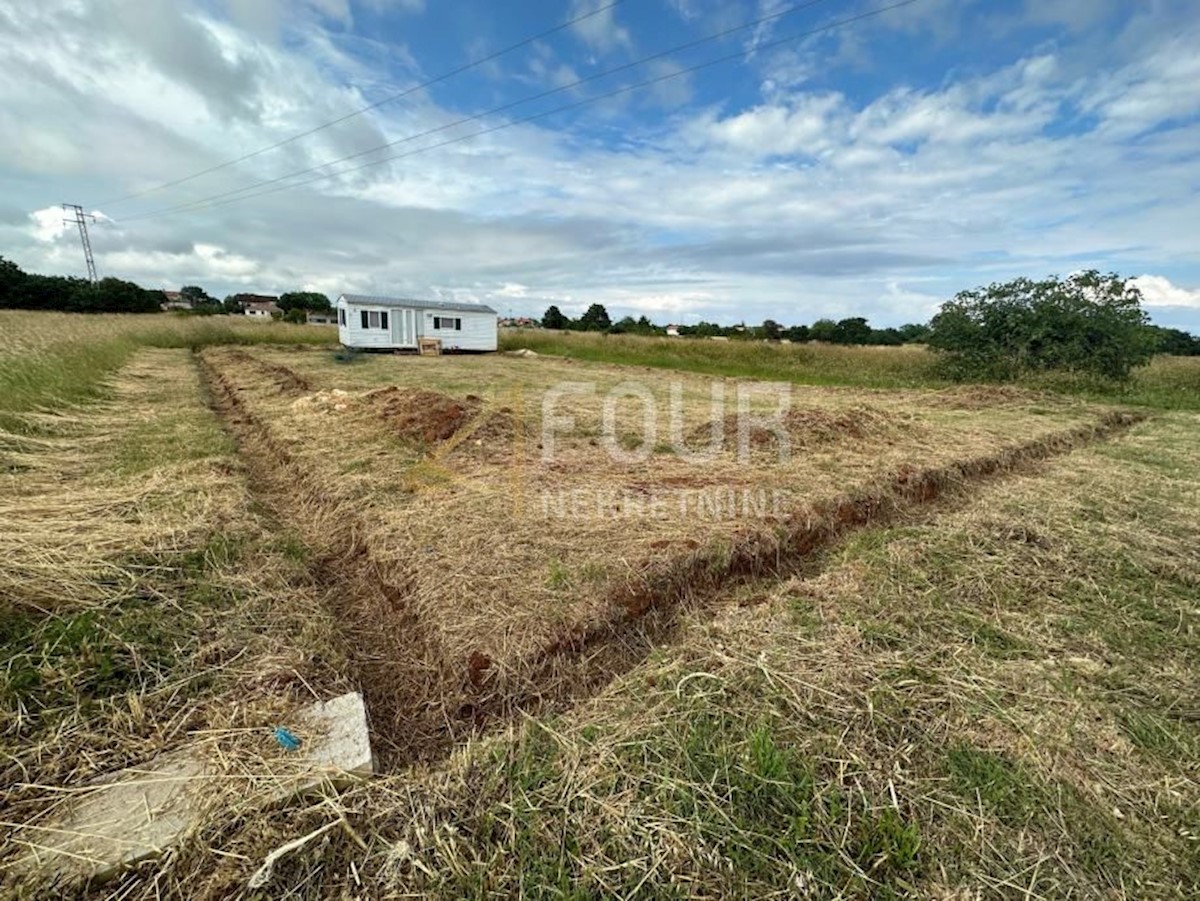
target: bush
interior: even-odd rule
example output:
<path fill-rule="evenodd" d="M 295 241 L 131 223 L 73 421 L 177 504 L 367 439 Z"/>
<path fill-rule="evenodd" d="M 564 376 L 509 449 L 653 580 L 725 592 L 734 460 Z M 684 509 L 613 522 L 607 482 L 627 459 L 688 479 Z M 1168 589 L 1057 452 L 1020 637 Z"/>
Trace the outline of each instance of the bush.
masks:
<path fill-rule="evenodd" d="M 1062 279 L 1055 276 L 1037 282 L 1024 278 L 958 294 L 955 299 L 944 304 L 931 323 L 927 344 L 942 355 L 948 374 L 956 378 L 1011 380 L 1029 374 L 1059 371 L 1095 375 L 1114 380 L 1126 380 L 1134 367 L 1148 363 L 1156 349 L 1141 307 L 1141 294 L 1133 284 L 1114 274 L 1103 276 L 1093 269 Z"/>

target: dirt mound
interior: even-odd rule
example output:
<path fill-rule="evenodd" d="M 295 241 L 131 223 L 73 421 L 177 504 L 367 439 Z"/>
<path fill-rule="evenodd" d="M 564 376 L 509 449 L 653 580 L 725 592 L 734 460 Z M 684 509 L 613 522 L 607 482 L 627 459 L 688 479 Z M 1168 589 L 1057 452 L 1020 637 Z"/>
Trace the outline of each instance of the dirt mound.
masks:
<path fill-rule="evenodd" d="M 892 414 L 866 407 L 857 407 L 835 411 L 813 408 L 789 409 L 781 417 L 765 416 L 750 416 L 746 425 L 751 448 L 762 448 L 778 444 L 781 430 L 785 432 L 793 446 L 806 446 L 848 439 L 858 440 L 886 436 L 897 429 L 897 420 Z M 720 432 L 725 450 L 737 450 L 739 438 L 739 416 L 731 413 L 721 420 Z M 687 437 L 688 444 L 695 447 L 706 447 L 713 439 L 713 426 L 709 424 L 693 429 Z"/>
<path fill-rule="evenodd" d="M 430 444 L 449 439 L 477 414 L 483 402 L 472 394 L 460 400 L 441 393 L 422 389 L 402 389 L 398 387 L 390 387 L 368 393 L 364 400 L 372 411 L 392 427 L 402 439 Z"/>
<path fill-rule="evenodd" d="M 463 438 L 462 442 L 454 449 L 454 453 L 464 454 L 475 457 L 497 457 L 510 456 L 517 452 L 519 444 L 526 438 L 528 431 L 525 426 L 509 407 L 502 407 L 494 411 L 481 414 L 477 422 Z"/>

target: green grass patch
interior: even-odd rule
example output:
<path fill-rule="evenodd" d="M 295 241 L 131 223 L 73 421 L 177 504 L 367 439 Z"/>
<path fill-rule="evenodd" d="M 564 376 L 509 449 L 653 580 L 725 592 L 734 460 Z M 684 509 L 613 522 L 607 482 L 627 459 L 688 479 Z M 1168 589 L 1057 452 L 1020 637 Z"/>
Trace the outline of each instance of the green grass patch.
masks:
<path fill-rule="evenodd" d="M 52 612 L 11 612 L 0 619 L 0 719 L 24 742 L 51 730 L 60 719 L 87 714 L 100 702 L 129 693 L 141 693 L 162 684 L 178 671 L 186 670 L 220 611 L 230 609 L 237 601 L 237 593 L 214 578 L 215 572 L 235 565 L 243 546 L 237 536 L 215 535 L 195 550 L 166 557 L 124 561 L 119 567 L 123 572 L 140 574 L 132 591 L 114 603 L 89 605 Z M 197 692 L 208 684 L 206 680 L 191 681 L 186 691 Z"/>
<path fill-rule="evenodd" d="M 438 897 L 596 898 L 601 897 L 687 898 L 689 885 L 700 886 L 712 897 L 761 897 L 784 888 L 819 897 L 907 897 L 922 865 L 922 837 L 916 821 L 883 798 L 864 798 L 803 749 L 766 704 L 730 705 L 729 698 L 681 697 L 644 728 L 614 745 L 596 725 L 587 725 L 575 736 L 554 720 L 530 724 L 517 741 L 495 745 L 473 801 L 456 809 L 452 829 L 471 849 L 473 861 L 458 858 L 455 866 L 432 866 L 423 890 Z M 659 863 L 648 868 L 647 854 Z"/>
<path fill-rule="evenodd" d="M 1029 775 L 1024 772 L 1021 766 L 1002 754 L 962 745 L 950 749 L 947 755 L 947 765 L 952 789 L 969 800 L 977 799 L 999 818 L 1010 825 L 1019 824 L 1031 816 L 1036 806 L 1043 800 Z"/>

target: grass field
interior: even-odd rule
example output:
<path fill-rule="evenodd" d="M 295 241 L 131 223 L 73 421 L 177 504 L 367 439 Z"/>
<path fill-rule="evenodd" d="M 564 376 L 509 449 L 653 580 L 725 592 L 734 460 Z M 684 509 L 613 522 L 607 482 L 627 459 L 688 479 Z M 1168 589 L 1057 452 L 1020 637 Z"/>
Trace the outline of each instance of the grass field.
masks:
<path fill-rule="evenodd" d="M 0 801 L 0 894 L 58 897 L 64 890 L 9 868 L 83 781 L 197 741 L 232 774 L 300 704 L 355 688 L 365 692 L 381 774 L 351 787 L 262 808 L 230 792 L 223 811 L 169 854 L 79 893 L 110 898 L 218 898 L 241 894 L 267 854 L 300 836 L 328 829 L 279 860 L 262 897 L 811 898 L 1190 898 L 1200 892 L 1200 520 L 1200 417 L 1165 385 L 1194 377 L 1189 361 L 1158 362 L 1135 410 L 1104 396 L 931 382 L 923 352 L 749 346 L 750 359 L 721 344 L 713 361 L 693 356 L 708 345 L 570 337 L 536 347 L 540 357 L 344 358 L 316 345 L 322 330 L 156 318 L 91 319 L 14 314 L 0 358 L 1 377 L 29 387 L 0 401 L 0 587 L 0 757 L 8 790 Z M 747 403 L 755 425 L 740 436 L 711 398 L 759 389 L 752 376 L 792 381 L 790 414 L 769 428 L 777 396 L 756 392 Z M 644 406 L 666 415 L 674 399 L 682 421 L 645 432 Z M 616 349 L 630 366 L 588 359 Z"/>
<path fill-rule="evenodd" d="M 527 349 L 539 353 L 597 362 L 689 371 L 719 376 L 792 381 L 799 384 L 877 388 L 928 388 L 953 384 L 940 375 L 935 355 L 922 346 L 882 347 L 841 346 L 815 343 L 786 345 L 747 341 L 718 342 L 699 339 L 666 338 L 524 329 L 504 331 L 500 345 L 506 350 Z M 1136 370 L 1131 383 L 1120 385 L 1066 376 L 1045 376 L 1024 383 L 1024 387 L 1072 394 L 1099 401 L 1173 409 L 1200 410 L 1200 357 L 1159 357 L 1146 368 Z"/>
<path fill-rule="evenodd" d="M 213 344 L 323 344 L 337 339 L 331 328 L 255 322 L 245 317 L 205 317 L 150 315 L 80 315 L 0 310 L 0 394 L 4 399 L 0 411 L 0 427 L 13 431 L 29 425 L 12 415 L 49 407 L 55 408 L 93 398 L 109 378 L 141 347 L 193 348 Z"/>

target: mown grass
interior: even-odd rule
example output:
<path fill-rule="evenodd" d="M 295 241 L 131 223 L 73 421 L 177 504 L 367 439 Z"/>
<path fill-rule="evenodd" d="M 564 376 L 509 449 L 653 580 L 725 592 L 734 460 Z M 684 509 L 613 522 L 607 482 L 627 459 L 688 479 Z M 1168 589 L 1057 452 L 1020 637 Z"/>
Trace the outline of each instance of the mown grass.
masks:
<path fill-rule="evenodd" d="M 786 381 L 809 385 L 892 389 L 943 388 L 954 384 L 942 374 L 937 357 L 922 346 L 884 347 L 837 346 L 814 343 L 786 345 L 751 341 L 725 341 L 531 330 L 507 330 L 501 333 L 501 350 L 529 349 L 539 353 L 605 363 L 683 370 L 719 376 Z M 1136 370 L 1131 382 L 1122 384 L 1072 376 L 1051 376 L 1021 381 L 1023 387 L 1071 394 L 1091 400 L 1167 409 L 1200 410 L 1200 358 L 1164 357 L 1155 358 L 1148 367 Z"/>
<path fill-rule="evenodd" d="M 509 730 L 466 745 L 442 765 L 417 767 L 302 803 L 218 816 L 171 854 L 94 891 L 95 896 L 219 898 L 240 894 L 268 852 L 331 823 L 337 827 L 281 858 L 263 896 L 496 898 L 975 897 L 1188 898 L 1200 895 L 1200 738 L 1194 691 L 1199 678 L 1200 417 L 1168 412 L 1117 439 L 999 480 L 896 525 L 867 529 L 794 573 L 733 587 L 598 697 L 565 714 L 524 718 Z M 5 609 L 0 625 L 0 751 L 11 790 L 0 804 L 5 822 L 23 821 L 84 780 L 203 735 L 249 733 L 270 740 L 256 709 L 345 688 L 331 616 L 315 604 L 304 566 L 310 551 L 296 536 L 257 519 L 242 491 L 234 450 L 203 403 L 187 353 L 135 352 L 144 342 L 201 340 L 190 333 L 135 341 L 112 399 L 70 417 L 11 483 L 46 520 L 2 555 L 29 597 L 64 595 L 59 610 Z M 50 381 L 51 390 L 34 386 L 20 413 L 108 391 Z M 107 587 L 83 557 L 108 553 L 112 534 L 121 539 Z M 1167 407 L 1192 369 L 1162 372 Z M 547 576 L 571 591 L 573 573 L 549 560 Z M 854 348 L 848 351 L 837 372 L 854 379 Z"/>
<path fill-rule="evenodd" d="M 146 760 L 189 739 L 190 731 L 262 726 L 260 710 L 293 696 L 292 686 L 311 698 L 310 686 L 336 694 L 342 666 L 332 620 L 322 610 L 305 563 L 276 548 L 281 537 L 254 510 L 238 469 L 234 446 L 201 395 L 197 366 L 189 353 L 183 349 L 142 349 L 108 381 L 105 398 L 41 418 L 39 437 L 13 440 L 19 466 L 8 476 L 0 504 L 0 778 L 7 787 L 0 801 L 0 821 L 23 822 L 50 808 L 55 797 L 99 775 Z M 0 844 L 0 858 L 20 851 L 7 834 Z M 191 341 L 198 333 L 186 331 L 154 340 Z"/>
<path fill-rule="evenodd" d="M 342 795 L 337 810 L 353 831 L 297 855 L 278 873 L 278 885 L 309 896 L 352 894 L 364 884 L 381 895 L 448 898 L 679 898 L 798 897 L 829 898 L 1194 898 L 1200 890 L 1200 738 L 1193 697 L 1200 666 L 1196 605 L 1200 539 L 1193 501 L 1200 486 L 1200 417 L 1168 412 L 1119 438 L 996 480 L 895 525 L 866 529 L 786 580 L 748 581 L 715 600 L 716 620 L 697 615 L 675 638 L 593 700 L 566 715 L 529 718 L 512 731 L 466 747 L 443 767 L 395 774 Z M 249 867 L 228 856 L 216 863 L 203 849 L 215 845 L 250 858 L 329 821 L 334 814 L 315 806 L 302 813 L 265 813 L 238 828 L 215 825 L 181 854 L 181 869 L 154 887 L 185 885 L 214 897 L 219 887 L 241 884 Z"/>
<path fill-rule="evenodd" d="M 331 328 L 248 321 L 245 317 L 217 317 L 205 318 L 170 315 L 94 315 L 0 310 L 0 430 L 22 433 L 30 427 L 18 414 L 79 403 L 103 395 L 106 381 L 142 347 L 195 348 L 216 344 L 331 344 L 337 340 Z"/>

